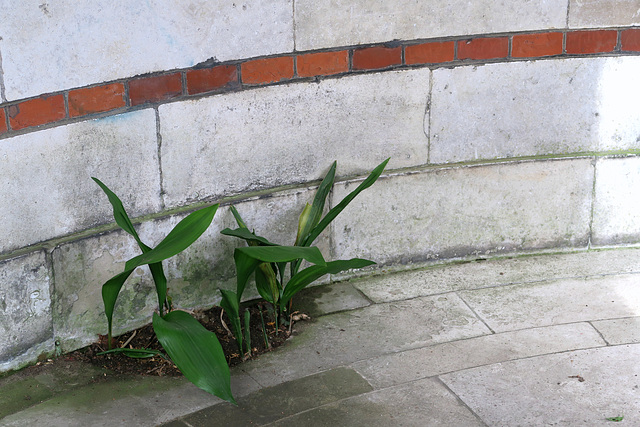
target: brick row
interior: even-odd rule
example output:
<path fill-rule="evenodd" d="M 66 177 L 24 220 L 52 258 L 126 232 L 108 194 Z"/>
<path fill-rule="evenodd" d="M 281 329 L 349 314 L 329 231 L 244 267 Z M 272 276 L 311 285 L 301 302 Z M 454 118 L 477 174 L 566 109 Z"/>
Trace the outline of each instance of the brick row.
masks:
<path fill-rule="evenodd" d="M 252 86 L 266 85 L 298 79 L 345 74 L 355 72 L 392 69 L 407 66 L 436 66 L 440 64 L 463 65 L 471 61 L 494 61 L 525 58 L 530 59 L 565 55 L 569 56 L 595 54 L 640 52 L 640 29 L 618 29 L 579 30 L 478 37 L 416 43 L 411 41 L 390 43 L 364 47 L 354 47 L 341 50 L 312 52 L 238 61 L 203 68 L 197 67 L 149 76 L 135 77 L 92 87 L 73 89 L 26 100 L 8 103 L 0 109 L 0 134 L 95 114 L 123 111 L 132 107 L 169 101 L 195 95 L 220 93 Z"/>

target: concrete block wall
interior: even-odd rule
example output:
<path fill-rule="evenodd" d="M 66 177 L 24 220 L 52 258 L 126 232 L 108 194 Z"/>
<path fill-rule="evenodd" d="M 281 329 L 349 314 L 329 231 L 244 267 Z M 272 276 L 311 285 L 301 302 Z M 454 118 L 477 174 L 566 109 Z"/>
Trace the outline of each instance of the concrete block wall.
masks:
<path fill-rule="evenodd" d="M 233 202 L 251 227 L 272 240 L 291 245 L 299 213 L 333 160 L 338 160 L 338 182 L 330 203 L 335 204 L 381 161 L 391 156 L 388 170 L 378 183 L 357 198 L 318 242 L 328 258 L 367 257 L 385 266 L 511 253 L 578 250 L 639 243 L 640 210 L 635 197 L 640 181 L 640 114 L 636 106 L 640 93 L 640 5 L 630 0 L 471 1 L 337 1 L 282 0 L 220 4 L 198 0 L 103 4 L 97 1 L 15 4 L 0 0 L 0 213 L 4 221 L 0 241 L 0 371 L 17 368 L 44 356 L 85 346 L 106 330 L 99 287 L 137 253 L 133 240 L 114 226 L 109 203 L 90 177 L 97 176 L 120 196 L 146 244 L 156 245 L 189 210 L 211 203 L 223 203 L 210 229 L 191 249 L 166 262 L 170 291 L 176 305 L 191 308 L 216 304 L 219 287 L 234 288 L 233 248 L 240 243 L 218 233 L 234 223 L 227 206 Z M 138 269 L 124 288 L 116 310 L 116 330 L 125 331 L 147 322 L 154 308 L 151 280 L 145 268 Z"/>

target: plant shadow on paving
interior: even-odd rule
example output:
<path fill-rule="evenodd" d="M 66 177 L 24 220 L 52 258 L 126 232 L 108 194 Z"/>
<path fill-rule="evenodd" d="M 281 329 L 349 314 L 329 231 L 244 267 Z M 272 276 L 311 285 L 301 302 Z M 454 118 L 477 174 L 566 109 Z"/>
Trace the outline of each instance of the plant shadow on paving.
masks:
<path fill-rule="evenodd" d="M 67 354 L 63 358 L 67 360 L 73 360 L 89 363 L 107 370 L 106 375 L 120 374 L 125 375 L 169 376 L 183 376 L 173 362 L 160 356 L 156 356 L 148 358 L 133 358 L 120 354 L 99 354 L 107 349 L 107 336 L 100 336 L 100 341 L 89 346 Z M 250 330 L 251 334 L 251 354 L 244 359 L 252 358 L 276 348 L 283 344 L 292 333 L 287 325 L 281 325 L 276 335 L 274 318 L 272 309 L 267 309 L 268 304 L 254 303 L 246 306 L 251 314 Z M 243 359 L 238 350 L 238 345 L 233 337 L 223 324 L 221 320 L 222 309 L 217 306 L 207 310 L 201 310 L 193 312 L 194 316 L 207 329 L 215 333 L 222 347 L 228 364 L 232 366 L 238 365 Z M 158 341 L 151 324 L 114 338 L 113 348 L 119 348 L 124 347 L 138 349 L 142 348 L 156 350 L 166 353 Z M 222 316 L 225 325 L 230 325 L 226 312 Z M 265 327 L 263 331 L 263 319 Z"/>

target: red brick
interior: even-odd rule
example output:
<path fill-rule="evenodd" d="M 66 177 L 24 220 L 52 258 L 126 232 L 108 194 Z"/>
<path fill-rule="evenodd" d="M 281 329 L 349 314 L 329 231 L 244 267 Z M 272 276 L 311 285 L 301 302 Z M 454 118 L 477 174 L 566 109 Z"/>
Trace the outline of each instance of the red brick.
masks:
<path fill-rule="evenodd" d="M 563 34 L 560 32 L 551 32 L 553 33 L 534 34 L 514 35 L 512 41 L 512 57 L 520 58 L 531 57 L 541 57 L 562 54 Z"/>
<path fill-rule="evenodd" d="M 640 51 L 640 29 L 633 29 L 627 30 L 622 31 L 621 36 L 621 47 L 622 51 L 632 51 L 636 52 Z"/>
<path fill-rule="evenodd" d="M 289 56 L 278 57 L 261 59 L 248 61 L 241 64 L 241 68 L 242 82 L 246 84 L 264 84 L 277 82 L 293 78 L 294 72 L 293 57 Z"/>
<path fill-rule="evenodd" d="M 4 108 L 0 108 L 0 134 L 3 133 L 7 132 L 6 117 Z"/>
<path fill-rule="evenodd" d="M 454 59 L 454 41 L 449 41 L 447 42 L 435 42 L 406 46 L 405 49 L 405 63 L 410 65 L 413 64 L 435 63 L 448 62 Z"/>
<path fill-rule="evenodd" d="M 401 65 L 402 61 L 402 47 L 396 47 L 390 48 L 382 46 L 374 46 L 376 47 L 363 48 L 354 50 L 352 61 L 354 71 L 355 70 L 365 70 L 386 68 L 395 65 Z"/>
<path fill-rule="evenodd" d="M 314 53 L 299 55 L 297 57 L 297 72 L 299 77 L 311 77 L 321 75 L 329 75 L 341 73 L 349 71 L 349 66 L 348 51 L 343 51 Z"/>
<path fill-rule="evenodd" d="M 504 58 L 508 56 L 508 37 L 502 37 L 500 38 L 481 38 L 458 41 L 458 59 L 469 59 L 476 60 L 485 59 Z"/>
<path fill-rule="evenodd" d="M 33 126 L 36 126 L 53 122 L 66 118 L 64 99 L 63 94 L 46 97 L 42 97 L 29 100 L 20 103 L 9 107 L 9 122 L 12 129 L 17 130 Z"/>
<path fill-rule="evenodd" d="M 134 79 L 129 82 L 129 95 L 132 106 L 143 104 L 149 102 L 156 102 L 173 98 L 182 94 L 182 81 L 181 72 L 172 74 Z"/>
<path fill-rule="evenodd" d="M 187 85 L 187 90 L 188 94 L 195 94 L 213 91 L 238 86 L 237 66 L 233 65 L 222 65 L 209 68 L 191 70 L 186 73 Z"/>
<path fill-rule="evenodd" d="M 90 88 L 78 89 L 69 91 L 69 113 L 70 117 L 76 117 L 94 113 L 105 112 L 126 106 L 124 84 L 120 83 L 114 83 Z"/>
<path fill-rule="evenodd" d="M 615 49 L 617 42 L 617 30 L 597 30 L 595 31 L 582 31 L 568 32 L 566 38 L 566 52 L 569 54 L 586 54 L 593 53 L 610 52 Z"/>

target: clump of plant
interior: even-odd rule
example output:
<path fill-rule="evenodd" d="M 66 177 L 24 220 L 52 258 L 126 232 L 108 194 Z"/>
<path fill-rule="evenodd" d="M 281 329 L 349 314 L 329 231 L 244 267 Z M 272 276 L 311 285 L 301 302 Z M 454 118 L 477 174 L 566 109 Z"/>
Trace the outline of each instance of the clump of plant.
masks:
<path fill-rule="evenodd" d="M 223 399 L 236 404 L 230 389 L 230 372 L 221 346 L 215 334 L 209 331 L 188 313 L 180 310 L 173 310 L 167 296 L 167 282 L 161 262 L 183 251 L 199 238 L 210 225 L 219 205 L 210 206 L 191 213 L 177 224 L 165 238 L 153 249 L 141 241 L 128 216 L 120 199 L 98 179 L 92 178 L 106 194 L 113 208 L 113 213 L 117 225 L 134 238 L 143 253 L 127 261 L 123 272 L 113 277 L 102 285 L 102 296 L 108 324 L 108 342 L 109 350 L 105 353 L 120 352 L 132 357 L 150 357 L 158 354 L 157 351 L 145 349 L 112 349 L 112 320 L 117 297 L 126 280 L 138 266 L 149 265 L 158 299 L 158 311 L 153 313 L 152 325 L 158 340 L 169 356 L 186 378 L 202 389 Z"/>
<path fill-rule="evenodd" d="M 306 204 L 299 218 L 297 235 L 293 246 L 285 246 L 274 243 L 250 231 L 238 212 L 233 206 L 230 208 L 238 225 L 237 229 L 225 229 L 220 233 L 245 240 L 249 247 L 235 248 L 234 257 L 237 277 L 236 292 L 221 289 L 222 299 L 220 305 L 228 314 L 241 353 L 250 352 L 250 347 L 243 335 L 241 320 L 240 303 L 249 278 L 254 274 L 256 287 L 261 297 L 273 305 L 277 330 L 280 317 L 286 321 L 294 295 L 316 280 L 327 274 L 335 274 L 346 270 L 365 267 L 376 263 L 369 260 L 356 258 L 326 262 L 318 248 L 311 245 L 328 225 L 332 222 L 358 194 L 372 185 L 380 176 L 389 160 L 389 158 L 375 168 L 363 182 L 323 217 L 326 200 L 334 184 L 337 162 L 333 163 L 317 190 L 312 204 Z M 310 266 L 300 270 L 303 260 L 309 262 Z M 245 321 L 245 331 L 248 331 L 249 324 Z M 288 265 L 289 275 L 285 274 Z"/>

